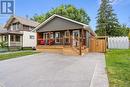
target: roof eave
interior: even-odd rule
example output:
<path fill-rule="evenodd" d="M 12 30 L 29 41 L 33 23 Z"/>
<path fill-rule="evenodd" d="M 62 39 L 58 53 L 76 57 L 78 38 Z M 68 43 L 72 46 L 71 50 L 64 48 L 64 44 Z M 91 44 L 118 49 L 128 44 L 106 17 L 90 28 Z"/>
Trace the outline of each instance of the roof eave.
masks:
<path fill-rule="evenodd" d="M 91 27 L 87 25 L 88 26 L 84 25 L 84 29 L 86 29 L 90 32 L 95 36 L 97 36 L 95 32 L 93 31 Z"/>
<path fill-rule="evenodd" d="M 7 28 L 8 27 L 10 22 L 16 17 L 13 16 L 12 15 L 4 26 L 4 28 Z"/>

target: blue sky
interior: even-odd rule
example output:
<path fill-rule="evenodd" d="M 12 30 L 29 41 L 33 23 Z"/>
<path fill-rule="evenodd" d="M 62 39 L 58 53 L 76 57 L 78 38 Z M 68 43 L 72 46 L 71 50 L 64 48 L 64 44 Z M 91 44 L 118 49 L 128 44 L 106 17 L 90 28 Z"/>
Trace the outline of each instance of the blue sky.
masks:
<path fill-rule="evenodd" d="M 87 12 L 91 19 L 90 25 L 93 29 L 94 30 L 95 30 L 96 22 L 97 11 L 99 7 L 100 3 L 100 0 L 15 0 L 15 15 L 20 16 L 26 17 L 24 16 L 29 15 L 27 16 L 31 17 L 35 14 L 37 13 L 38 14 L 44 13 L 48 11 L 52 8 L 54 8 L 62 4 L 71 4 L 78 8 L 82 8 Z M 113 2 L 112 6 L 113 4 L 114 11 L 117 15 L 119 19 L 119 22 L 124 24 L 128 24 L 126 25 L 130 26 L 130 0 L 112 0 Z M 4 24 L 8 19 L 8 17 L 0 17 L 0 24 Z"/>

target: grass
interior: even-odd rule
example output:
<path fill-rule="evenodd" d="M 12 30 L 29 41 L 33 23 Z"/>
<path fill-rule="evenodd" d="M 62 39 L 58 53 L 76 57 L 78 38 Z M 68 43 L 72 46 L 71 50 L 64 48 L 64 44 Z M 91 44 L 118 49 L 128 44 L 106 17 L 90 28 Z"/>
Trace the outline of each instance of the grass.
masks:
<path fill-rule="evenodd" d="M 130 87 L 130 50 L 109 50 L 106 54 L 106 62 L 108 74 L 109 82 L 110 83 L 110 87 Z"/>
<path fill-rule="evenodd" d="M 0 54 L 0 60 L 3 60 L 10 59 L 23 56 L 30 55 L 38 53 L 39 52 L 31 51 L 24 51 L 20 52 L 13 52 L 4 54 Z"/>
<path fill-rule="evenodd" d="M 29 47 L 24 47 L 23 50 L 33 50 L 33 48 Z"/>

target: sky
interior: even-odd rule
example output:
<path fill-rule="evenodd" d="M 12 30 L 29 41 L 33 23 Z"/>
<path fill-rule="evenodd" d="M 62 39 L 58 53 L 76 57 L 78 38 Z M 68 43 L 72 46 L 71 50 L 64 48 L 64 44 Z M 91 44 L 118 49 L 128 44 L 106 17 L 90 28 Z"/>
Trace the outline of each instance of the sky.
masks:
<path fill-rule="evenodd" d="M 89 16 L 91 19 L 90 26 L 91 26 L 94 31 L 96 26 L 96 25 L 97 9 L 98 11 L 101 1 L 99 0 L 15 0 L 15 15 L 19 16 L 26 17 L 27 14 L 31 19 L 32 16 L 36 14 L 40 14 L 45 13 L 51 9 L 61 5 L 62 4 L 71 4 L 75 6 L 77 8 L 83 8 Z M 130 27 L 130 0 L 110 0 L 113 2 L 112 5 L 115 13 L 116 13 L 120 23 L 125 24 Z M 10 17 L 1 17 L 0 15 L 0 24 L 5 24 L 6 22 L 9 18 Z"/>

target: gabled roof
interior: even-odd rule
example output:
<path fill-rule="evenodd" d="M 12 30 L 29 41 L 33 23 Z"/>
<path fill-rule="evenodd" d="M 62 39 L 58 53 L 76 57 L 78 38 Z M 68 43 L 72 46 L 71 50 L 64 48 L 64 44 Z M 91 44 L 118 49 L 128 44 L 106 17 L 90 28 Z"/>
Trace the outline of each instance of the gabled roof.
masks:
<path fill-rule="evenodd" d="M 88 29 L 89 31 L 94 33 L 95 34 L 91 29 L 90 26 L 87 25 L 83 23 L 75 21 L 71 19 L 58 15 L 55 14 L 53 15 L 49 18 L 39 25 L 33 30 L 31 31 L 35 31 L 46 24 L 50 21 L 54 19 L 56 17 L 69 21 L 80 25 L 83 26 L 84 29 Z"/>
<path fill-rule="evenodd" d="M 12 21 L 13 19 L 17 19 L 21 24 L 30 26 L 35 27 L 39 25 L 39 23 L 31 20 L 29 20 L 25 18 L 17 16 L 11 16 L 9 20 L 7 22 L 5 26 L 6 29 Z"/>
<path fill-rule="evenodd" d="M 3 25 L 0 25 L 0 30 L 5 28 L 3 26 Z"/>
<path fill-rule="evenodd" d="M 2 33 L 6 33 L 7 32 L 6 28 L 5 30 L 3 25 L 0 25 L 0 35 Z"/>

